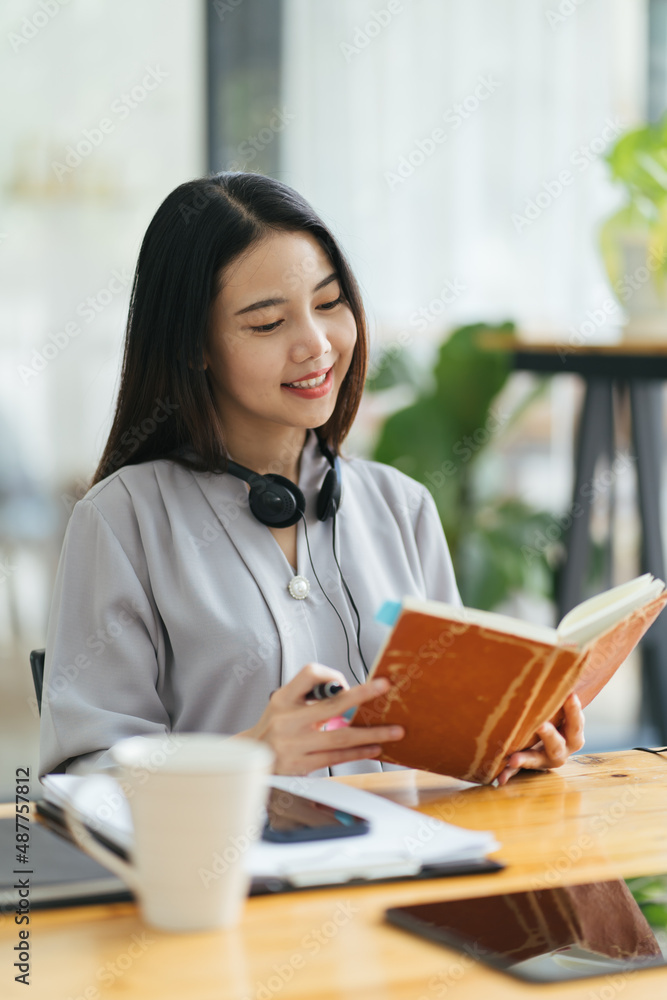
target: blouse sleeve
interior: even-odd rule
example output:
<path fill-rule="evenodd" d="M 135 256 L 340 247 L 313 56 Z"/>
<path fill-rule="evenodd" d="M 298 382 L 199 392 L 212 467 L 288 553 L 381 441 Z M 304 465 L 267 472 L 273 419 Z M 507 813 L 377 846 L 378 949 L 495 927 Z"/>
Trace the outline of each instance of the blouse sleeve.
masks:
<path fill-rule="evenodd" d="M 76 505 L 69 523 L 57 573 L 46 644 L 46 657 L 40 728 L 40 774 L 68 769 L 79 773 L 110 767 L 108 748 L 125 736 L 162 734 L 170 730 L 170 717 L 158 693 L 158 661 L 165 658 L 157 611 L 129 556 L 92 500 L 83 500 Z"/>
<path fill-rule="evenodd" d="M 419 510 L 415 527 L 415 535 L 425 582 L 427 599 L 440 601 L 459 606 L 462 604 L 455 577 L 452 561 L 440 518 L 433 497 L 424 486 L 422 503 Z"/>

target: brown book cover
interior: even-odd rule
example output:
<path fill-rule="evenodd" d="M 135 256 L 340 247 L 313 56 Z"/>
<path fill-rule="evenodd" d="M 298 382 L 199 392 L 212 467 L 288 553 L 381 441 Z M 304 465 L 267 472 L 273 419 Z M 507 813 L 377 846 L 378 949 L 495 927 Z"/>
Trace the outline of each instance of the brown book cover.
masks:
<path fill-rule="evenodd" d="M 666 592 L 630 613 L 582 647 L 561 645 L 507 633 L 469 621 L 438 616 L 417 609 L 404 607 L 372 672 L 373 677 L 387 676 L 393 685 L 387 693 L 359 707 L 350 724 L 356 726 L 399 724 L 405 728 L 404 739 L 387 745 L 378 759 L 484 784 L 494 781 L 512 753 L 537 743 L 536 729 L 548 719 L 559 723 L 562 705 L 570 693 L 576 691 L 585 707 L 604 686 L 634 648 L 667 602 Z"/>

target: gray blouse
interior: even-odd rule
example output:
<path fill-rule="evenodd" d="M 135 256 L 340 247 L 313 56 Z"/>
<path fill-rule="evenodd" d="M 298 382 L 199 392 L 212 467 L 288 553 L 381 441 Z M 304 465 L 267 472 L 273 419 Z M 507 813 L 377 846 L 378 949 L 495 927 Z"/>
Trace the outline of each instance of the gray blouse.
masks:
<path fill-rule="evenodd" d="M 310 594 L 303 600 L 294 599 L 287 588 L 295 573 L 273 535 L 249 512 L 247 485 L 229 474 L 194 473 L 167 459 L 122 468 L 92 488 L 73 510 L 61 555 L 48 628 L 41 725 L 40 774 L 60 769 L 80 773 L 110 767 L 108 749 L 124 736 L 193 731 L 235 734 L 257 723 L 273 690 L 292 679 L 305 663 L 316 661 L 340 670 L 352 685 L 356 682 L 348 667 L 344 629 L 325 597 L 324 590 L 345 623 L 354 675 L 365 679 L 356 639 L 356 622 L 332 553 L 332 521 L 318 522 L 315 511 L 317 495 L 329 466 L 310 431 L 301 457 L 299 485 L 306 497 L 306 533 L 302 519 L 297 526 L 297 571 L 311 582 Z M 449 552 L 433 499 L 425 487 L 391 467 L 361 459 L 341 459 L 342 497 L 336 520 L 336 548 L 343 575 L 360 614 L 360 647 L 369 669 L 388 630 L 374 617 L 385 600 L 398 601 L 408 595 L 460 604 Z M 382 769 L 380 762 L 368 760 L 333 766 L 335 775 Z"/>

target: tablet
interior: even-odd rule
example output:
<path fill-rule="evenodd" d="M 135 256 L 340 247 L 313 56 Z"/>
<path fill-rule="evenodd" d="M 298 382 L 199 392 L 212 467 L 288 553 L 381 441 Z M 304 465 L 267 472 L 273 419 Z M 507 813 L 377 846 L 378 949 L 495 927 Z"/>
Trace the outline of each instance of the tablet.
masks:
<path fill-rule="evenodd" d="M 636 878 L 538 889 L 530 891 L 393 908 L 386 911 L 386 918 L 391 924 L 464 953 L 468 962 L 480 962 L 525 981 L 546 983 L 623 973 L 667 964 L 667 874 Z"/>
<path fill-rule="evenodd" d="M 266 807 L 266 820 L 262 835 L 262 839 L 282 843 L 355 836 L 366 833 L 371 829 L 368 820 L 332 806 L 271 786 Z"/>

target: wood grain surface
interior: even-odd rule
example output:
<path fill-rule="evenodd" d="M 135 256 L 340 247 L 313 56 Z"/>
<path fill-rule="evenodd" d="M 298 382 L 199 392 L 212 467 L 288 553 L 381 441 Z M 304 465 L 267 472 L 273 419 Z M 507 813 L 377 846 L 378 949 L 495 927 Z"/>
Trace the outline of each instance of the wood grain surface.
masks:
<path fill-rule="evenodd" d="M 425 772 L 399 771 L 337 779 L 376 792 L 427 814 L 472 829 L 492 829 L 502 846 L 496 856 L 508 866 L 499 874 L 313 891 L 249 899 L 239 926 L 227 931 L 174 936 L 144 927 L 132 903 L 34 912 L 31 919 L 31 986 L 14 984 L 12 950 L 18 939 L 12 914 L 3 913 L 0 925 L 0 997 L 36 1000 L 205 1000 L 267 1000 L 291 998 L 302 1000 L 435 1000 L 440 997 L 468 1000 L 545 997 L 587 1000 L 666 1000 L 667 969 L 545 987 L 524 985 L 472 962 L 470 958 L 411 936 L 384 923 L 385 908 L 398 905 L 667 871 L 667 757 L 627 751 L 574 757 L 559 771 L 519 775 L 502 788 L 473 786 Z M 1 806 L 0 814 L 10 814 L 13 807 Z"/>
<path fill-rule="evenodd" d="M 565 349 L 568 354 L 587 355 L 623 355 L 664 356 L 667 352 L 667 336 L 663 339 L 628 339 L 607 343 L 587 343 L 581 344 L 571 343 L 571 334 L 564 332 L 560 338 L 548 338 L 526 333 L 518 336 L 511 334 L 479 334 L 476 341 L 482 349 L 493 350 L 522 351 L 552 353 L 556 353 Z"/>

